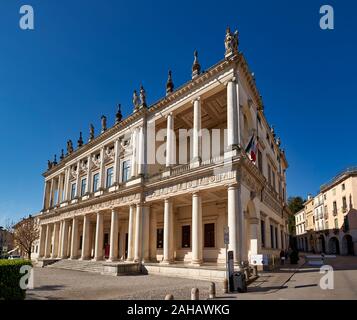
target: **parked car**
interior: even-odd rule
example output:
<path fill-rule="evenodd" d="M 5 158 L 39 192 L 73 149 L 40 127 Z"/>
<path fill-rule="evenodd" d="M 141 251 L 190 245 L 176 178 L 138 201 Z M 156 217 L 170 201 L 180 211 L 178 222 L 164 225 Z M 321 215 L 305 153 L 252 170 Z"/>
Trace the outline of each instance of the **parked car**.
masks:
<path fill-rule="evenodd" d="M 11 260 L 16 259 L 20 259 L 22 258 L 18 255 L 11 255 L 7 258 Z"/>

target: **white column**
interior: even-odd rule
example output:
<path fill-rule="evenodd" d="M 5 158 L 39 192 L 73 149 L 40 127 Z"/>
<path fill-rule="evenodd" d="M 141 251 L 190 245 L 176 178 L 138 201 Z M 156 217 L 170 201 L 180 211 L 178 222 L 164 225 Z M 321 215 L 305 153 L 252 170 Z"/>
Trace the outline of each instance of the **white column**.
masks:
<path fill-rule="evenodd" d="M 237 185 L 233 185 L 228 187 L 228 216 L 229 238 L 229 250 L 233 251 L 234 258 L 234 262 L 237 266 L 239 260 L 238 253 L 238 204 L 239 200 L 238 187 Z"/>
<path fill-rule="evenodd" d="M 117 185 L 119 182 L 120 163 L 120 157 L 119 159 L 120 153 L 120 142 L 119 137 L 116 141 L 115 139 L 114 148 L 114 155 L 115 153 L 114 160 L 114 167 L 113 171 L 114 177 L 114 182 L 113 180 L 114 185 Z"/>
<path fill-rule="evenodd" d="M 54 183 L 54 179 L 52 178 L 50 182 L 50 189 L 49 202 L 49 206 L 50 208 L 54 206 L 54 199 L 53 195 Z"/>
<path fill-rule="evenodd" d="M 105 187 L 105 151 L 104 147 L 101 148 L 100 157 L 100 179 L 99 190 L 103 190 Z"/>
<path fill-rule="evenodd" d="M 46 236 L 46 232 L 47 228 L 46 225 L 40 225 L 40 233 L 39 250 L 39 257 L 44 257 L 45 253 L 45 248 Z"/>
<path fill-rule="evenodd" d="M 88 214 L 86 215 L 84 215 L 83 228 L 82 245 L 82 249 L 81 260 L 88 260 L 90 257 L 90 218 Z"/>
<path fill-rule="evenodd" d="M 154 261 L 155 263 L 157 260 L 157 256 L 156 258 L 157 252 L 157 212 L 156 212 L 152 209 L 151 208 L 150 217 L 150 260 Z"/>
<path fill-rule="evenodd" d="M 91 175 L 92 161 L 92 157 L 90 154 L 87 159 L 87 168 L 86 183 L 86 187 L 85 194 L 89 194 L 91 190 Z"/>
<path fill-rule="evenodd" d="M 237 123 L 236 121 L 237 127 L 237 142 L 240 147 L 242 144 L 242 134 L 241 119 L 240 100 L 240 96 L 239 83 L 239 79 L 236 79 L 235 83 L 236 91 L 236 104 L 235 111 L 237 115 Z"/>
<path fill-rule="evenodd" d="M 48 198 L 48 187 L 49 185 L 47 181 L 46 180 L 44 185 L 43 200 L 43 209 L 47 209 L 49 207 Z"/>
<path fill-rule="evenodd" d="M 58 186 L 57 190 L 58 188 L 56 203 L 59 204 L 61 203 L 62 194 L 63 186 L 63 176 L 61 173 L 58 178 Z"/>
<path fill-rule="evenodd" d="M 202 204 L 201 197 L 199 193 L 193 193 L 192 196 L 192 259 L 191 264 L 198 265 L 202 263 Z"/>
<path fill-rule="evenodd" d="M 202 146 L 201 139 L 201 102 L 200 98 L 198 98 L 193 101 L 193 157 L 192 162 L 197 163 L 199 164 L 201 160 L 201 144 Z"/>
<path fill-rule="evenodd" d="M 75 194 L 77 198 L 80 197 L 80 161 L 78 161 L 77 164 L 76 181 L 76 190 Z"/>
<path fill-rule="evenodd" d="M 111 216 L 111 220 L 110 239 L 110 252 L 109 259 L 110 261 L 114 261 L 118 260 L 118 242 L 119 222 L 119 216 L 118 212 L 114 209 L 112 209 Z"/>
<path fill-rule="evenodd" d="M 168 167 L 175 164 L 176 156 L 176 151 L 175 153 L 176 145 L 174 129 L 174 118 L 172 112 L 167 115 L 167 130 L 166 151 L 166 167 Z"/>
<path fill-rule="evenodd" d="M 163 261 L 161 261 L 165 264 L 168 264 L 172 262 L 173 258 L 171 250 L 170 250 L 172 246 L 171 245 L 170 240 L 172 240 L 171 233 L 171 228 L 173 217 L 173 206 L 172 199 L 165 199 L 164 206 L 164 230 L 163 257 Z"/>
<path fill-rule="evenodd" d="M 51 239 L 51 226 L 52 225 L 48 224 L 46 226 L 46 231 L 45 246 L 45 250 L 44 254 L 45 258 L 49 258 L 50 256 Z"/>
<path fill-rule="evenodd" d="M 136 156 L 137 150 L 137 131 L 135 128 L 132 133 L 131 140 L 132 153 L 131 160 L 131 178 L 136 177 L 137 173 L 137 154 Z"/>
<path fill-rule="evenodd" d="M 59 221 L 59 233 L 58 242 L 57 257 L 60 258 L 61 256 L 62 239 L 63 225 L 63 221 L 61 221 L 63 220 Z"/>
<path fill-rule="evenodd" d="M 66 168 L 65 171 L 65 177 L 64 194 L 64 201 L 68 201 L 70 198 L 70 168 Z"/>
<path fill-rule="evenodd" d="M 235 149 L 238 143 L 238 131 L 237 126 L 238 128 L 237 101 L 236 84 L 234 79 L 230 79 L 227 84 L 227 145 L 228 151 Z"/>
<path fill-rule="evenodd" d="M 143 206 L 142 221 L 142 256 L 143 262 L 148 262 L 150 259 L 150 219 L 151 215 L 149 206 Z"/>
<path fill-rule="evenodd" d="M 145 153 L 145 139 L 144 128 L 145 127 L 141 126 L 138 133 L 138 154 L 137 158 L 138 162 L 138 175 L 144 175 L 145 173 L 146 168 Z"/>
<path fill-rule="evenodd" d="M 58 252 L 59 234 L 59 223 L 54 223 L 53 230 L 53 244 L 52 249 L 51 258 L 57 258 Z"/>
<path fill-rule="evenodd" d="M 103 240 L 104 232 L 104 217 L 102 212 L 98 212 L 97 215 L 96 229 L 95 246 L 95 253 L 94 260 L 99 261 L 99 260 L 103 260 L 103 244 L 104 238 Z"/>
<path fill-rule="evenodd" d="M 78 217 L 74 217 L 72 221 L 72 235 L 71 250 L 71 254 L 70 258 L 73 259 L 77 259 L 78 257 Z"/>
<path fill-rule="evenodd" d="M 143 208 L 142 204 L 137 204 L 136 209 L 135 228 L 135 234 L 134 253 L 134 260 L 138 262 L 139 261 L 141 261 L 142 253 L 141 240 L 142 242 L 142 222 Z"/>
<path fill-rule="evenodd" d="M 129 208 L 129 212 L 128 231 L 128 248 L 127 261 L 132 261 L 133 259 L 133 242 L 134 224 L 134 214 L 135 206 L 131 205 Z"/>
<path fill-rule="evenodd" d="M 61 252 L 60 256 L 62 259 L 67 258 L 68 237 L 69 221 L 67 220 L 63 220 L 62 225 L 61 242 Z"/>

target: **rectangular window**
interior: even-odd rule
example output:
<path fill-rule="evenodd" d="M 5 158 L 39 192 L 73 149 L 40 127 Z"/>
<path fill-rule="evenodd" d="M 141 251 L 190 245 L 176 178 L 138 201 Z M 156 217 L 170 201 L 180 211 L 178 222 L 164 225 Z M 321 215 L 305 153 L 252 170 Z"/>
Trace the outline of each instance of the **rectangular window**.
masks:
<path fill-rule="evenodd" d="M 130 171 L 131 167 L 130 160 L 125 160 L 127 161 L 123 161 L 122 168 L 122 182 L 125 182 L 129 180 L 130 178 Z"/>
<path fill-rule="evenodd" d="M 208 224 L 204 224 L 204 247 L 207 248 L 211 248 L 215 247 L 215 225 L 214 223 L 210 223 Z"/>
<path fill-rule="evenodd" d="M 270 232 L 271 244 L 271 248 L 274 248 L 274 229 L 272 225 L 270 225 Z"/>
<path fill-rule="evenodd" d="M 190 248 L 190 225 L 184 225 L 186 226 L 182 226 L 182 248 Z"/>
<path fill-rule="evenodd" d="M 108 188 L 112 186 L 113 184 L 113 167 L 109 168 L 108 167 L 106 174 L 106 187 Z"/>
<path fill-rule="evenodd" d="M 282 230 L 281 231 L 281 235 L 280 233 L 281 239 L 281 247 L 283 250 L 284 246 L 284 234 Z"/>
<path fill-rule="evenodd" d="M 261 220 L 261 244 L 263 248 L 264 248 L 266 244 L 265 243 L 265 221 Z"/>
<path fill-rule="evenodd" d="M 342 198 L 343 208 L 344 213 L 347 209 L 347 202 L 346 197 L 344 197 Z"/>
<path fill-rule="evenodd" d="M 278 248 L 278 230 L 276 226 L 275 229 L 275 248 Z M 302 230 L 302 225 L 301 227 L 301 232 Z"/>
<path fill-rule="evenodd" d="M 163 248 L 163 244 L 164 230 L 163 228 L 158 228 L 157 231 L 157 247 L 158 249 L 162 249 Z"/>
<path fill-rule="evenodd" d="M 345 189 L 345 184 L 342 184 L 342 191 L 346 190 Z"/>
<path fill-rule="evenodd" d="M 94 192 L 98 191 L 99 185 L 99 173 L 96 173 L 93 177 L 93 192 Z"/>
<path fill-rule="evenodd" d="M 82 247 L 83 237 L 81 234 L 79 242 L 79 249 L 82 250 Z"/>
<path fill-rule="evenodd" d="M 75 198 L 76 194 L 76 183 L 72 183 L 71 188 L 71 200 Z"/>
<path fill-rule="evenodd" d="M 81 181 L 81 196 L 84 196 L 86 191 L 87 179 L 85 178 L 84 177 Z"/>
<path fill-rule="evenodd" d="M 336 217 L 334 220 L 335 229 L 338 229 L 338 220 Z"/>
<path fill-rule="evenodd" d="M 260 172 L 262 173 L 263 171 L 263 161 L 262 154 L 260 150 L 258 150 L 258 167 Z"/>
<path fill-rule="evenodd" d="M 333 214 L 336 215 L 337 213 L 337 203 L 335 200 L 333 203 Z"/>

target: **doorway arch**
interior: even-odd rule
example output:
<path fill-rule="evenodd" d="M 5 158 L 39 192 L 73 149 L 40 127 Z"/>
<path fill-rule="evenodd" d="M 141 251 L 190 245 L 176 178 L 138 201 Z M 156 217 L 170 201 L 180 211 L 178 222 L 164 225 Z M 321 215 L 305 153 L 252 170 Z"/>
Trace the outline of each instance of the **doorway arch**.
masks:
<path fill-rule="evenodd" d="M 330 239 L 328 243 L 329 249 L 329 253 L 332 254 L 340 254 L 339 241 L 337 238 L 338 237 L 334 237 L 330 238 Z"/>
<path fill-rule="evenodd" d="M 345 255 L 354 255 L 354 248 L 352 236 L 348 234 L 347 234 L 343 237 L 342 242 L 342 254 Z"/>

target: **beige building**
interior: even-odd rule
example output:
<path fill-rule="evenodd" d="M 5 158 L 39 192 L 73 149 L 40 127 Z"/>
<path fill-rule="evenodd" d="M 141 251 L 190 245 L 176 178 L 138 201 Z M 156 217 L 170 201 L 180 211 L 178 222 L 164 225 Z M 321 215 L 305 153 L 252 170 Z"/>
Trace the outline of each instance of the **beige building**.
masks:
<path fill-rule="evenodd" d="M 82 134 L 75 149 L 70 139 L 67 143 L 67 154 L 61 154 L 60 161 L 48 162 L 49 168 L 44 174 L 45 181 L 43 207 L 40 217 L 40 242 L 39 254 L 41 258 L 86 259 L 126 262 L 139 262 L 153 266 L 163 266 L 174 263 L 184 263 L 197 267 L 209 262 L 218 266 L 226 261 L 224 231 L 229 228 L 229 250 L 233 251 L 235 265 L 250 261 L 255 254 L 279 255 L 280 249 L 288 247 L 286 196 L 286 170 L 288 165 L 280 143 L 265 117 L 262 101 L 244 56 L 238 52 L 238 35 L 231 33 L 228 28 L 225 38 L 225 53 L 223 59 L 202 73 L 196 51 L 192 68 L 192 79 L 175 90 L 170 71 L 166 86 L 166 96 L 152 105 L 147 105 L 144 87 L 133 95 L 133 113 L 123 120 L 119 108 L 114 126 L 107 128 L 106 118 L 102 117 L 101 133 L 95 137 L 92 125 L 87 143 L 83 143 Z"/>
<path fill-rule="evenodd" d="M 313 231 L 308 230 L 306 234 L 298 236 L 298 243 L 302 243 L 302 238 L 309 240 L 309 251 L 323 252 L 347 255 L 357 254 L 357 211 L 354 204 L 357 200 L 357 168 L 348 168 L 320 188 L 320 192 L 313 200 L 313 205 L 311 199 L 305 203 L 305 214 L 306 218 L 310 214 L 312 205 L 314 207 L 313 224 L 314 228 Z"/>

